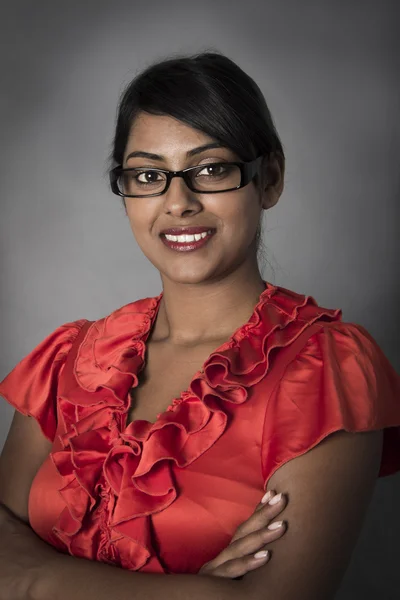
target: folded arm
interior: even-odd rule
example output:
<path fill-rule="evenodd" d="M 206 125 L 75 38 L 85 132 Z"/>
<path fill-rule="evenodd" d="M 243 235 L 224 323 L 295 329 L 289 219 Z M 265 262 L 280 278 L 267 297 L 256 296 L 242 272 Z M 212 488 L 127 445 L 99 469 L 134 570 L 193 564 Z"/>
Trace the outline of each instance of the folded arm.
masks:
<path fill-rule="evenodd" d="M 272 555 L 269 563 L 245 575 L 243 581 L 246 598 L 253 600 L 297 600 L 305 598 L 309 600 L 333 600 L 345 573 L 360 533 L 373 492 L 381 463 L 383 431 L 351 433 L 342 430 L 330 434 L 309 451 L 281 466 L 269 480 L 267 488 L 287 494 L 289 503 L 279 517 L 288 522 L 288 529 L 284 536 L 269 545 Z"/>
<path fill-rule="evenodd" d="M 111 597 L 117 597 L 121 600 L 135 600 L 144 597 L 149 600 L 187 600 L 237 599 L 256 600 L 308 600 L 333 599 L 343 577 L 359 534 L 372 494 L 380 464 L 382 447 L 382 431 L 350 434 L 342 431 L 332 434 L 307 453 L 285 464 L 277 470 L 268 482 L 268 488 L 288 495 L 289 502 L 281 517 L 290 525 L 284 537 L 271 544 L 272 558 L 267 564 L 245 575 L 242 580 L 232 580 L 209 576 L 189 575 L 166 575 L 131 572 L 104 564 L 59 554 L 37 537 L 25 523 L 1 525 L 3 551 L 21 557 L 25 553 L 27 557 L 25 575 L 32 578 L 28 587 L 34 600 L 90 600 L 107 600 Z M 28 523 L 27 502 L 30 485 L 38 468 L 50 450 L 33 419 L 16 414 L 0 462 L 0 501 L 21 519 Z M 4 562 L 0 575 L 0 585 L 5 582 Z"/>
<path fill-rule="evenodd" d="M 101 563 L 73 557 L 58 552 L 34 533 L 29 524 L 28 503 L 30 487 L 37 471 L 51 450 L 51 442 L 45 439 L 35 419 L 16 413 L 0 458 L 0 600 L 95 600 L 109 600 L 114 597 L 120 600 L 164 599 L 175 600 L 210 600 L 214 598 L 232 600 L 236 599 L 241 582 L 212 576 L 184 574 L 170 575 L 133 572 Z"/>

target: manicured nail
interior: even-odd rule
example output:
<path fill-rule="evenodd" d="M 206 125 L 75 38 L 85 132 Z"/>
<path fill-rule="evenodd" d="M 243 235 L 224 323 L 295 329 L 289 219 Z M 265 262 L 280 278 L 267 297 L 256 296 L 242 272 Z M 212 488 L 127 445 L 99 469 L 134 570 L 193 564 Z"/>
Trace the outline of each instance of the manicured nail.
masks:
<path fill-rule="evenodd" d="M 267 492 L 266 493 L 261 500 L 261 503 L 267 503 L 273 496 L 274 495 L 272 491 L 271 490 Z"/>
<path fill-rule="evenodd" d="M 266 559 L 268 556 L 269 555 L 269 551 L 258 551 L 254 556 L 255 559 Z"/>
<path fill-rule="evenodd" d="M 267 527 L 268 530 L 274 530 L 278 529 L 282 526 L 283 522 L 284 521 L 276 521 L 278 522 L 274 522 Z"/>
<path fill-rule="evenodd" d="M 282 497 L 282 493 L 278 493 L 280 494 L 275 495 L 269 502 L 270 505 L 274 505 L 278 503 L 281 499 Z"/>

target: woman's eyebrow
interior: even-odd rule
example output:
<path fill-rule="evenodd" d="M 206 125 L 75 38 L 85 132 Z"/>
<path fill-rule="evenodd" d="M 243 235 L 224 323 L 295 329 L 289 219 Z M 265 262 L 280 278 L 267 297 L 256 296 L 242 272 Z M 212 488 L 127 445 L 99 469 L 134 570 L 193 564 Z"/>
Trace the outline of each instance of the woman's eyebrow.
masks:
<path fill-rule="evenodd" d="M 212 142 L 189 150 L 186 154 L 187 157 L 191 157 L 196 155 L 207 150 L 217 148 L 228 148 L 222 144 L 218 142 Z M 158 161 L 162 161 L 166 160 L 166 157 L 156 154 L 143 151 L 132 151 L 126 158 L 126 160 L 133 157 L 140 157 Z"/>

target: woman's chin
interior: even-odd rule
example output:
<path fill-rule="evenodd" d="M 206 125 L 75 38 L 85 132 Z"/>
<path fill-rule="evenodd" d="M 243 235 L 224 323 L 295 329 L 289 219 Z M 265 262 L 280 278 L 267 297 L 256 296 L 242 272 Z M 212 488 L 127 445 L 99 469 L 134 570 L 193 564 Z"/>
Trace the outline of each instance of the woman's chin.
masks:
<path fill-rule="evenodd" d="M 166 279 L 172 282 L 179 284 L 190 284 L 192 285 L 205 283 L 211 279 L 215 276 L 210 269 L 204 270 L 202 273 L 198 270 L 192 270 L 182 269 L 180 270 L 174 270 L 170 272 L 164 271 L 163 273 L 161 270 L 161 276 L 163 280 Z"/>

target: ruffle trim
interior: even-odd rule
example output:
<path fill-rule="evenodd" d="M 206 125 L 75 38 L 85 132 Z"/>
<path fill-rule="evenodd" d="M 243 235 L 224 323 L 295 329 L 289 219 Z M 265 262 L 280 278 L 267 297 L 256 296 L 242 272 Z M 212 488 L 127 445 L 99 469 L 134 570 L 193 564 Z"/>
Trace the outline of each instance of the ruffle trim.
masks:
<path fill-rule="evenodd" d="M 171 469 L 172 461 L 179 467 L 186 467 L 210 448 L 224 433 L 228 420 L 224 403 L 241 404 L 247 400 L 250 388 L 258 383 L 269 372 L 273 351 L 291 344 L 304 330 L 316 321 L 340 321 L 343 311 L 319 307 L 313 297 L 301 295 L 265 282 L 266 286 L 249 320 L 237 329 L 230 338 L 208 357 L 201 370 L 195 374 L 188 389 L 172 402 L 165 412 L 158 414 L 155 424 L 140 419 L 125 426 L 130 403 L 129 389 L 138 385 L 138 373 L 143 365 L 147 338 L 156 317 L 162 295 L 130 303 L 90 326 L 75 358 L 72 377 L 65 379 L 59 402 L 66 432 L 59 437 L 61 449 L 52 453 L 52 459 L 65 484 L 59 491 L 66 504 L 52 532 L 66 545 L 72 555 L 79 549 L 79 534 L 87 522 L 88 516 L 98 507 L 101 515 L 99 529 L 108 523 L 109 539 L 104 543 L 108 548 L 106 554 L 88 557 L 102 560 L 106 556 L 124 568 L 135 570 L 151 565 L 151 572 L 165 572 L 151 546 L 149 516 L 164 510 L 176 499 L 178 494 Z M 106 488 L 114 495 L 114 505 L 98 503 L 99 493 L 104 497 Z"/>

